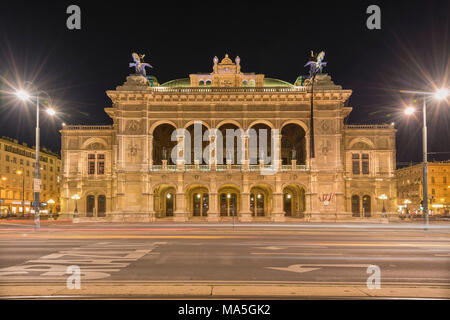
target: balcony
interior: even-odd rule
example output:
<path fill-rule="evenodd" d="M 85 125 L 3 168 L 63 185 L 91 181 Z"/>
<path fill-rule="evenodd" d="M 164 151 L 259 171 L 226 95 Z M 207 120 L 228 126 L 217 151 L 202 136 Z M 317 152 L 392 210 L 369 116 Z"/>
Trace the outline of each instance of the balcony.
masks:
<path fill-rule="evenodd" d="M 272 169 L 272 165 L 249 165 L 246 171 L 244 165 L 240 164 L 233 165 L 229 164 L 219 164 L 215 166 L 215 170 L 212 169 L 210 165 L 199 165 L 185 164 L 180 171 L 189 172 L 205 172 L 216 171 L 220 172 L 231 171 L 235 172 L 238 171 L 246 172 L 244 171 L 254 172 L 262 170 L 262 169 L 267 170 Z M 310 169 L 305 165 L 282 165 L 279 169 L 280 172 L 301 171 L 306 172 Z M 156 172 L 163 172 L 178 171 L 178 167 L 175 165 L 152 165 L 149 171 Z"/>
<path fill-rule="evenodd" d="M 112 130 L 114 126 L 110 125 L 67 125 L 63 127 L 63 130 Z"/>

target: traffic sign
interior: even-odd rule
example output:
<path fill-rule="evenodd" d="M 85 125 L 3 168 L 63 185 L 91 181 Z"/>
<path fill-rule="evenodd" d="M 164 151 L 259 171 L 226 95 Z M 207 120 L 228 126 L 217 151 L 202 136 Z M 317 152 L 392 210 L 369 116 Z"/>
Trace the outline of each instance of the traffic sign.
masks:
<path fill-rule="evenodd" d="M 34 186 L 33 188 L 34 192 L 40 192 L 41 190 L 41 180 L 39 179 L 34 179 Z"/>

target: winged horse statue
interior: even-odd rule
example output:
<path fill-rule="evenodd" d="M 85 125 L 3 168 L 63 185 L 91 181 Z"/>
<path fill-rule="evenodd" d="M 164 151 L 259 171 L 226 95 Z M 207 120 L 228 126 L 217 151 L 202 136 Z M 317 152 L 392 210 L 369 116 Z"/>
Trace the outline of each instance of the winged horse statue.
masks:
<path fill-rule="evenodd" d="M 327 62 L 323 62 L 323 60 L 325 56 L 325 52 L 323 51 L 322 51 L 316 56 L 315 57 L 313 51 L 311 51 L 311 56 L 312 60 L 306 63 L 305 67 L 309 66 L 310 68 L 310 76 L 311 78 L 315 76 L 318 72 L 322 73 L 322 70 L 325 65 L 326 67 Z"/>
<path fill-rule="evenodd" d="M 146 76 L 146 72 L 145 67 L 147 67 L 154 68 L 149 64 L 144 62 L 143 60 L 145 56 L 145 54 L 140 55 L 136 53 L 132 53 L 132 57 L 134 61 L 134 63 L 130 63 L 129 66 L 130 67 L 135 67 L 136 74 L 141 75 L 145 77 Z"/>

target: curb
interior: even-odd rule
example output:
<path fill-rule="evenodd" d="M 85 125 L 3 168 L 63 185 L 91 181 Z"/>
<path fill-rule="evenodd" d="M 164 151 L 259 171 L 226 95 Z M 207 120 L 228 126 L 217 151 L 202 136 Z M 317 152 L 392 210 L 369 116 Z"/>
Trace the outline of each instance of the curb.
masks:
<path fill-rule="evenodd" d="M 23 297 L 47 298 L 63 296 L 69 298 L 73 298 L 91 296 L 99 298 L 106 297 L 146 297 L 150 298 L 161 297 L 165 298 L 178 297 L 190 298 L 201 297 L 214 299 L 227 297 L 242 298 L 298 298 L 298 299 L 315 297 L 356 298 L 417 298 L 450 299 L 450 287 L 430 287 L 416 286 L 412 287 L 398 286 L 387 287 L 378 289 L 369 289 L 363 286 L 343 286 L 279 285 L 261 285 L 229 284 L 225 285 L 209 284 L 188 285 L 172 283 L 168 284 L 155 284 L 149 285 L 135 284 L 131 285 L 115 284 L 81 285 L 81 289 L 69 289 L 64 285 L 0 285 L 0 299 L 11 299 Z"/>

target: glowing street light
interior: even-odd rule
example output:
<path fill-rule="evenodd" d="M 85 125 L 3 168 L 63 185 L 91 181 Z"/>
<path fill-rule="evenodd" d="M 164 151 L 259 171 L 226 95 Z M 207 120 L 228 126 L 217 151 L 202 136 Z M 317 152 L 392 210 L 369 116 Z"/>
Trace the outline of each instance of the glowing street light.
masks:
<path fill-rule="evenodd" d="M 30 98 L 30 96 L 26 91 L 22 90 L 18 90 L 16 93 L 16 95 L 20 100 L 25 101 L 29 100 Z"/>
<path fill-rule="evenodd" d="M 449 94 L 449 90 L 443 88 L 438 90 L 434 93 L 434 97 L 439 100 L 443 100 L 446 99 Z"/>
<path fill-rule="evenodd" d="M 432 93 L 426 92 L 408 91 L 402 90 L 399 92 L 417 94 L 423 96 L 423 105 L 422 109 L 423 115 L 423 127 L 422 131 L 423 139 L 423 177 L 422 181 L 423 185 L 422 189 L 423 193 L 423 205 L 425 224 L 425 230 L 427 230 L 429 224 L 428 201 L 428 175 L 427 152 L 427 136 L 426 113 L 426 103 L 427 97 L 431 96 L 438 100 L 442 100 L 446 99 L 449 94 L 449 90 L 442 88 Z M 405 114 L 409 116 L 412 115 L 415 111 L 413 107 L 409 107 L 405 110 Z"/>
<path fill-rule="evenodd" d="M 79 198 L 81 197 L 77 194 L 74 195 L 70 198 L 74 200 L 75 200 L 75 207 L 74 214 L 74 218 L 78 218 L 78 215 L 77 200 L 81 199 Z"/>
<path fill-rule="evenodd" d="M 388 197 L 384 194 L 383 194 L 378 197 L 378 198 L 382 200 L 383 200 L 383 205 L 382 209 L 383 217 L 386 217 L 385 202 L 385 201 Z"/>
<path fill-rule="evenodd" d="M 24 90 L 17 90 L 16 95 L 20 100 L 24 101 L 28 101 L 32 99 L 32 98 L 36 99 L 36 150 L 35 166 L 34 189 L 34 215 L 35 229 L 38 229 L 40 226 L 40 189 L 41 182 L 40 177 L 40 163 L 39 165 L 40 157 L 39 153 L 40 151 L 40 139 L 39 116 L 39 104 L 40 94 L 43 93 L 49 97 L 49 95 L 44 91 L 37 91 L 36 95 L 33 97 L 27 92 Z M 50 108 L 47 113 L 52 116 L 56 114 L 54 110 Z M 30 84 L 35 87 L 32 83 L 28 82 Z"/>
<path fill-rule="evenodd" d="M 53 108 L 49 108 L 46 110 L 47 114 L 49 114 L 50 116 L 54 116 L 56 113 L 54 109 Z"/>
<path fill-rule="evenodd" d="M 411 115 L 415 112 L 415 108 L 413 107 L 407 107 L 404 112 L 405 114 L 409 116 L 410 115 Z"/>

